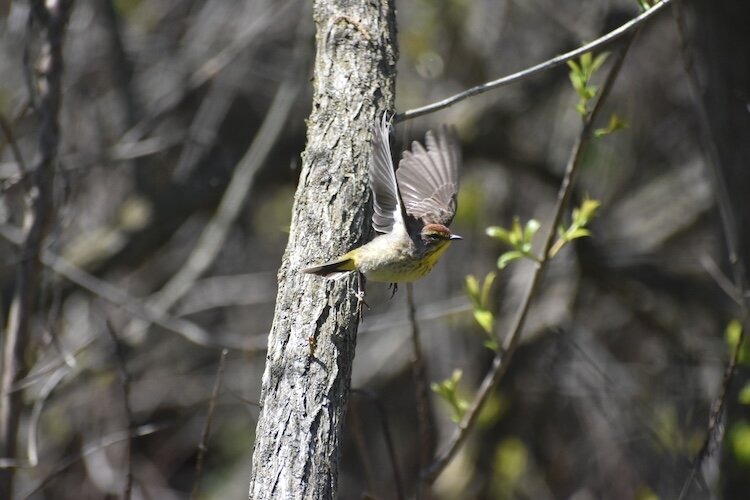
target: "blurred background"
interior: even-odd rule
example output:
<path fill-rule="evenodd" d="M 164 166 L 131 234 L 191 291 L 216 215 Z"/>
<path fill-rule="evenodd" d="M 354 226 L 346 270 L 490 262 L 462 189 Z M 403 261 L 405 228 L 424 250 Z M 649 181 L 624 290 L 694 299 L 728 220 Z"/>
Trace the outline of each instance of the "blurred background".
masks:
<path fill-rule="evenodd" d="M 311 98 L 312 15 L 309 3 L 295 0 L 77 0 L 66 37 L 60 162 L 55 181 L 55 219 L 45 248 L 86 273 L 75 283 L 46 267 L 36 305 L 26 378 L 18 386 L 25 404 L 18 438 L 20 458 L 27 457 L 30 436 L 37 436 L 38 465 L 17 470 L 16 498 L 118 498 L 132 469 L 134 498 L 176 499 L 189 497 L 222 347 L 228 350 L 198 490 L 199 498 L 245 498 L 267 336 L 273 316 L 277 271 L 285 245 Z M 718 394 L 729 351 L 725 332 L 739 310 L 716 283 L 727 258 L 700 131 L 680 57 L 681 46 L 672 14 L 666 11 L 638 33 L 602 114 L 618 113 L 629 127 L 591 143 L 576 181 L 574 204 L 588 196 L 602 202 L 591 236 L 567 246 L 554 260 L 533 303 L 521 345 L 501 386 L 494 392 L 472 436 L 434 486 L 435 499 L 494 498 L 676 498 L 705 437 L 711 403 Z M 464 164 L 455 229 L 465 240 L 452 246 L 433 273 L 413 287 L 429 382 L 441 381 L 460 369 L 459 395 L 470 398 L 493 358 L 464 288 L 466 275 L 486 276 L 506 247 L 485 235 L 487 225 L 509 226 L 514 216 L 548 223 L 567 158 L 582 125 L 575 94 L 564 66 L 398 126 L 398 147 L 441 123 L 455 124 L 463 142 Z M 398 112 L 533 65 L 598 37 L 639 14 L 637 0 L 399 0 Z M 21 221 L 26 176 L 10 146 L 13 141 L 28 165 L 34 165 L 40 122 L 30 107 L 23 60 L 38 60 L 38 29 L 28 26 L 28 2 L 0 2 L 0 110 L 15 137 L 0 136 L 0 281 L 4 324 L 21 254 L 11 238 Z M 378 399 L 387 416 L 398 468 L 408 491 L 413 491 L 419 454 L 405 290 L 391 299 L 386 286 L 368 286 L 369 309 L 360 328 L 352 384 Z M 381 416 L 371 397 L 352 394 L 340 475 L 340 498 L 396 498 Z M 731 395 L 724 446 L 702 467 L 709 484 L 693 488 L 692 498 L 742 498 L 750 475 L 750 425 L 737 393 L 748 376 L 744 367 Z M 520 261 L 499 272 L 493 290 L 493 306 L 503 332 L 517 308 L 532 267 Z M 433 394 L 438 443 L 444 443 L 453 429 L 450 407 Z M 128 428 L 141 435 L 127 441 Z"/>

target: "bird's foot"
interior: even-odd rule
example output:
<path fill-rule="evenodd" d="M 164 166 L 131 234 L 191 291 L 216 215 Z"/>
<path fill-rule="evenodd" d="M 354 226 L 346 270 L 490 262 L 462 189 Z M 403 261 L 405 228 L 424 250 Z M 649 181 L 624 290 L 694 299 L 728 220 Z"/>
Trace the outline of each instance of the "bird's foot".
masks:
<path fill-rule="evenodd" d="M 389 284 L 389 288 L 392 291 L 390 299 L 392 299 L 395 295 L 398 288 L 398 284 L 394 282 Z"/>
<path fill-rule="evenodd" d="M 363 304 L 369 311 L 370 307 L 364 299 L 365 297 L 365 288 L 366 284 L 365 277 L 362 273 L 357 273 L 357 290 L 354 294 L 357 300 L 357 311 L 361 321 L 363 317 Z"/>

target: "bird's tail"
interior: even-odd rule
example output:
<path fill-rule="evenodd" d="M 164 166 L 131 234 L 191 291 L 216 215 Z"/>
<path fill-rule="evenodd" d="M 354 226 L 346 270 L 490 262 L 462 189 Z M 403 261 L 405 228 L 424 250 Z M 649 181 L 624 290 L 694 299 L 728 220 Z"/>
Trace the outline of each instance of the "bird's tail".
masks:
<path fill-rule="evenodd" d="M 301 270 L 303 273 L 312 274 L 325 277 L 329 279 L 339 279 L 349 274 L 350 272 L 355 270 L 355 265 L 353 259 L 345 255 L 335 260 L 319 265 L 306 268 Z"/>

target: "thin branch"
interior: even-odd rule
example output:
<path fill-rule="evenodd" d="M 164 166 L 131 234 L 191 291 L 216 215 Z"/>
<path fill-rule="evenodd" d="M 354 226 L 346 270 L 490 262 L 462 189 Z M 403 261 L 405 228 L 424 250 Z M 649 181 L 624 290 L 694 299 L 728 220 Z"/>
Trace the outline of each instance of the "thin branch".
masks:
<path fill-rule="evenodd" d="M 288 0 L 281 3 L 277 2 L 253 19 L 253 22 L 247 25 L 242 32 L 237 34 L 229 44 L 212 57 L 208 59 L 187 78 L 187 82 L 182 86 L 172 89 L 155 102 L 150 105 L 151 112 L 138 124 L 123 135 L 121 141 L 125 143 L 134 142 L 141 139 L 153 129 L 162 117 L 180 105 L 189 96 L 213 78 L 230 64 L 255 41 L 259 39 L 261 34 L 268 29 L 278 24 L 296 2 Z"/>
<path fill-rule="evenodd" d="M 14 293 L 9 310 L 5 332 L 2 338 L 2 371 L 0 378 L 0 455 L 11 459 L 15 457 L 17 446 L 17 435 L 23 403 L 20 393 L 8 391 L 18 381 L 24 377 L 28 369 L 24 360 L 32 332 L 31 323 L 38 292 L 42 267 L 40 260 L 44 242 L 54 217 L 53 188 L 60 136 L 59 114 L 62 98 L 63 45 L 68 19 L 73 4 L 72 0 L 46 1 L 37 0 L 31 3 L 30 15 L 42 26 L 44 40 L 39 66 L 40 81 L 39 118 L 39 160 L 32 187 L 26 192 L 21 261 L 17 268 Z M 11 498 L 13 490 L 14 469 L 0 470 L 0 498 Z"/>
<path fill-rule="evenodd" d="M 391 464 L 393 477 L 397 495 L 396 498 L 399 500 L 405 499 L 404 486 L 399 470 L 394 444 L 386 411 L 380 398 L 375 392 L 365 389 L 352 389 L 351 393 L 363 396 L 372 402 L 378 413 L 382 427 L 383 434 Z"/>
<path fill-rule="evenodd" d="M 27 453 L 27 459 L 23 460 L 14 458 L 0 458 L 0 468 L 32 468 L 38 466 L 38 432 L 40 419 L 44 405 L 52 392 L 62 380 L 72 369 L 70 366 L 64 365 L 54 372 L 48 379 L 42 388 L 34 404 L 28 424 Z"/>
<path fill-rule="evenodd" d="M 557 56 L 536 65 L 523 70 L 489 82 L 484 83 L 429 105 L 405 111 L 396 115 L 393 121 L 396 123 L 411 119 L 443 109 L 463 100 L 522 80 L 531 76 L 561 65 L 587 52 L 596 51 L 609 45 L 630 32 L 636 29 L 655 16 L 669 4 L 672 0 L 663 0 L 625 24 L 601 37 L 576 49 Z"/>
<path fill-rule="evenodd" d="M 59 171 L 63 173 L 77 172 L 81 173 L 106 164 L 135 160 L 161 153 L 175 146 L 184 142 L 184 134 L 180 132 L 167 132 L 160 136 L 147 138 L 140 141 L 127 143 L 122 142 L 103 151 L 92 155 L 85 154 L 81 155 L 74 153 L 61 155 Z M 20 182 L 25 182 L 36 172 L 36 165 L 26 166 L 25 171 L 15 176 L 8 176 L 0 185 L 0 189 L 5 190 Z"/>
<path fill-rule="evenodd" d="M 94 336 L 91 336 L 79 347 L 74 352 L 70 353 L 72 359 L 60 359 L 42 368 L 20 380 L 10 389 L 11 392 L 20 391 L 37 383 L 47 375 L 56 371 L 65 366 L 72 369 L 76 367 L 76 363 L 70 363 L 70 361 L 74 361 L 76 356 L 77 356 L 89 347 L 98 338 Z"/>
<path fill-rule="evenodd" d="M 300 75 L 306 59 L 307 51 L 299 50 L 289 75 L 276 92 L 264 120 L 247 151 L 236 167 L 216 212 L 201 234 L 186 262 L 164 287 L 149 300 L 149 304 L 156 312 L 165 313 L 186 294 L 195 282 L 206 272 L 216 259 L 254 184 L 257 176 L 283 129 L 304 80 Z M 128 332 L 137 327 L 145 329 L 146 325 L 135 323 L 126 328 Z"/>
<path fill-rule="evenodd" d="M 419 466 L 420 470 L 429 465 L 435 450 L 434 433 L 434 419 L 431 409 L 425 362 L 422 357 L 422 350 L 420 340 L 420 333 L 416 317 L 416 308 L 413 293 L 413 287 L 411 283 L 406 283 L 406 293 L 409 322 L 411 326 L 412 357 L 411 362 L 412 374 L 415 386 L 415 394 L 418 426 L 419 456 Z"/>
<path fill-rule="evenodd" d="M 744 308 L 744 298 L 741 290 L 739 290 L 736 286 L 721 270 L 716 262 L 709 255 L 701 256 L 700 261 L 705 271 L 712 277 L 719 288 L 733 301 L 740 307 Z"/>
<path fill-rule="evenodd" d="M 126 417 L 128 432 L 132 432 L 134 424 L 133 414 L 130 401 L 131 389 L 131 378 L 127 369 L 125 356 L 122 343 L 116 333 L 114 328 L 109 321 L 106 321 L 106 329 L 110 336 L 114 345 L 115 355 L 115 359 L 121 382 L 123 405 Z M 128 440 L 127 445 L 126 457 L 127 467 L 126 480 L 123 495 L 123 499 L 127 500 L 131 499 L 133 480 L 132 447 L 131 440 Z"/>
<path fill-rule="evenodd" d="M 133 84 L 134 68 L 125 48 L 122 37 L 121 21 L 113 0 L 102 0 L 97 3 L 102 15 L 106 34 L 109 44 L 110 64 L 113 76 L 115 90 L 121 101 L 125 116 L 127 128 L 133 127 L 141 114 L 140 110 L 139 101 L 135 93 Z"/>
<path fill-rule="evenodd" d="M 203 469 L 205 455 L 208 449 L 208 441 L 210 433 L 210 428 L 219 392 L 222 382 L 228 350 L 223 348 L 220 357 L 217 372 L 209 404 L 208 412 L 205 425 L 203 429 L 197 455 L 194 480 L 190 498 L 193 499 L 197 497 L 198 489 Z"/>
<path fill-rule="evenodd" d="M 0 113 L 0 128 L 2 131 L 17 163 L 22 177 L 28 170 L 28 168 L 21 151 L 18 145 L 10 123 L 2 113 Z"/>
<path fill-rule="evenodd" d="M 75 284 L 108 302 L 121 307 L 130 313 L 174 333 L 180 335 L 190 342 L 206 347 L 218 349 L 228 348 L 234 350 L 242 351 L 250 354 L 265 350 L 266 344 L 265 337 L 252 337 L 250 341 L 236 340 L 217 340 L 216 332 L 210 333 L 195 323 L 181 318 L 165 316 L 117 287 L 98 278 L 77 267 L 50 251 L 44 250 L 41 255 L 41 260 L 43 264 Z M 0 225 L 0 236 L 15 244 L 20 244 L 20 237 L 18 229 L 7 225 Z M 17 385 L 13 384 L 10 389 L 0 393 L 5 394 L 13 391 Z"/>
<path fill-rule="evenodd" d="M 688 475 L 683 484 L 678 500 L 684 499 L 688 494 L 699 469 L 707 458 L 713 455 L 718 449 L 723 437 L 723 417 L 730 386 L 734 378 L 745 338 L 750 315 L 746 312 L 733 354 L 725 370 L 719 394 L 714 401 L 711 408 L 705 440 L 694 460 Z"/>
<path fill-rule="evenodd" d="M 587 117 L 567 163 L 563 179 L 559 189 L 557 200 L 552 219 L 547 229 L 540 257 L 535 266 L 526 291 L 512 326 L 503 343 L 502 347 L 493 360 L 491 368 L 484 378 L 470 407 L 458 425 L 448 443 L 430 466 L 422 471 L 423 480 L 432 483 L 446 467 L 465 440 L 473 427 L 483 405 L 491 392 L 498 384 L 506 372 L 519 341 L 528 312 L 544 271 L 549 260 L 549 252 L 555 240 L 557 228 L 563 215 L 563 211 L 572 193 L 572 180 L 579 166 L 584 151 L 592 135 L 594 124 L 618 74 L 635 34 L 627 38 L 611 68 L 602 87 L 601 92 L 593 108 Z"/>
<path fill-rule="evenodd" d="M 146 436 L 168 428 L 168 424 L 145 424 L 131 431 L 119 431 L 108 435 L 89 443 L 84 446 L 79 454 L 61 462 L 57 467 L 35 485 L 27 491 L 20 495 L 21 499 L 26 500 L 30 499 L 42 489 L 55 477 L 76 463 L 84 457 L 100 451 L 125 440 Z"/>

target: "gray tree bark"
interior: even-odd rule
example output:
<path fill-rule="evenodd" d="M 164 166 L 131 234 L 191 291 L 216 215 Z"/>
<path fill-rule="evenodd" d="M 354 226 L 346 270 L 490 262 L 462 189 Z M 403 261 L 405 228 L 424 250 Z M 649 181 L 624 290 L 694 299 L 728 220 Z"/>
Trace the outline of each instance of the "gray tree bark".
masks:
<path fill-rule="evenodd" d="M 299 273 L 299 268 L 340 255 L 363 241 L 369 233 L 368 186 L 371 128 L 384 110 L 393 110 L 396 49 L 395 7 L 392 0 L 373 2 L 368 1 L 315 0 L 313 14 L 317 29 L 313 103 L 298 189 L 296 193 L 289 239 L 278 277 L 279 285 L 274 321 L 270 335 L 261 396 L 261 411 L 256 432 L 249 496 L 254 499 L 328 499 L 336 497 L 340 446 L 358 325 L 357 300 L 352 294 L 354 278 L 334 282 Z"/>

